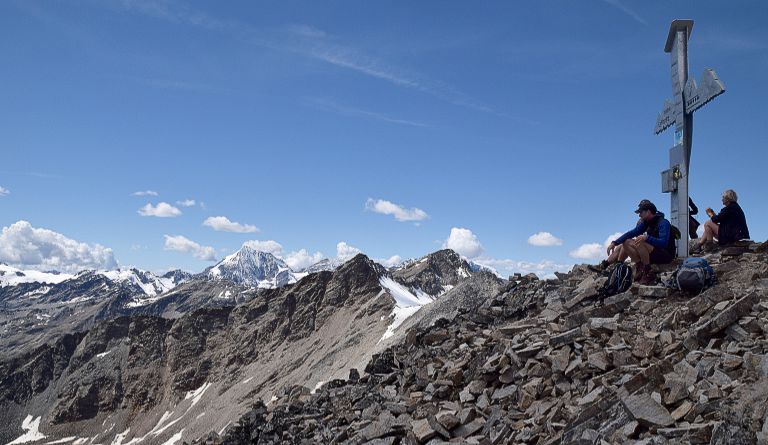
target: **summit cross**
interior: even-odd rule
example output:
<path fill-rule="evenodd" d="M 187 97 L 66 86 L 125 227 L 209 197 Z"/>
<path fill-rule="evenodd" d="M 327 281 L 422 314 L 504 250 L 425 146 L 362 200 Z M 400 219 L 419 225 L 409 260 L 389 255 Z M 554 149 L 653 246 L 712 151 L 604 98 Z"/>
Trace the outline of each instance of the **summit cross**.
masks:
<path fill-rule="evenodd" d="M 662 185 L 662 192 L 671 194 L 671 207 L 670 216 L 672 224 L 679 228 L 681 235 L 677 248 L 678 257 L 688 257 L 689 225 L 689 194 L 688 187 L 693 128 L 693 112 L 697 110 L 725 91 L 725 87 L 713 69 L 704 69 L 700 85 L 692 78 L 688 78 L 688 61 L 687 52 L 688 42 L 693 26 L 693 20 L 674 20 L 671 24 L 664 51 L 671 54 L 671 74 L 673 90 L 673 98 L 665 100 L 664 108 L 657 118 L 655 134 L 659 134 L 674 124 L 675 128 L 674 145 L 669 151 L 669 168 L 661 173 Z"/>

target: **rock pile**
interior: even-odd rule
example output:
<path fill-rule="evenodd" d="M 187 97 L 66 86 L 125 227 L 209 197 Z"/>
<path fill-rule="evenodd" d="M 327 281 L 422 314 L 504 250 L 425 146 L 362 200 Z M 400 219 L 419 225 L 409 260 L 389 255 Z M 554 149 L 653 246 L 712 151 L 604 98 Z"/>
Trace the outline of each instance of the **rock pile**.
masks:
<path fill-rule="evenodd" d="M 725 444 L 768 443 L 768 286 L 768 257 L 765 244 L 753 244 L 707 254 L 720 283 L 694 296 L 660 286 L 634 286 L 628 292 L 599 300 L 597 293 L 608 274 L 592 266 L 578 266 L 554 280 L 541 281 L 531 276 L 517 277 L 496 295 L 489 295 L 477 308 L 434 323 L 431 327 L 411 329 L 404 341 L 373 357 L 361 378 L 355 369 L 347 380 L 329 381 L 314 394 L 302 386 L 289 387 L 267 406 L 260 401 L 221 437 L 214 433 L 195 442 L 214 444 L 275 443 L 433 444 L 452 443 L 483 444 L 529 443 L 542 444 L 663 444 L 696 443 Z M 662 279 L 670 277 L 672 266 L 660 270 Z"/>

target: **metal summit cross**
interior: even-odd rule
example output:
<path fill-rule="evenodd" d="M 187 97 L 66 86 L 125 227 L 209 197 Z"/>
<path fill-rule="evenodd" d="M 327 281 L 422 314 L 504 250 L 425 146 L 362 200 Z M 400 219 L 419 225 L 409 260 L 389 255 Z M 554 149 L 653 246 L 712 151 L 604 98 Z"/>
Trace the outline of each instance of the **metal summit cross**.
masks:
<path fill-rule="evenodd" d="M 677 249 L 678 257 L 688 257 L 689 223 L 689 197 L 688 186 L 693 127 L 693 113 L 726 90 L 713 69 L 705 69 L 699 86 L 694 79 L 688 77 L 688 68 L 687 47 L 694 20 L 674 20 L 671 24 L 664 51 L 671 54 L 671 73 L 673 88 L 673 97 L 665 101 L 663 110 L 658 116 L 654 133 L 658 134 L 675 124 L 674 145 L 669 151 L 670 168 L 662 172 L 662 192 L 671 194 L 671 223 L 679 228 L 681 234 Z"/>

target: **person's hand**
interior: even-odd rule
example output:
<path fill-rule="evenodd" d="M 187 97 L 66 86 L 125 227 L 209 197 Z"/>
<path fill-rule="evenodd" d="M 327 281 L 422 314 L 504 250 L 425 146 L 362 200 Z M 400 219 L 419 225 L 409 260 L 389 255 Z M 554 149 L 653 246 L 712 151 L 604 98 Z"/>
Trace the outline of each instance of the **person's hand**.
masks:
<path fill-rule="evenodd" d="M 648 237 L 648 236 L 644 234 L 639 236 L 634 239 L 634 243 L 636 247 L 639 247 L 643 242 L 647 241 Z"/>
<path fill-rule="evenodd" d="M 707 215 L 711 217 L 714 216 L 715 213 L 714 213 L 713 209 L 709 208 L 707 208 L 706 211 Z"/>
<path fill-rule="evenodd" d="M 607 253 L 609 257 L 610 256 L 615 248 L 616 248 L 616 244 L 612 242 L 608 245 L 607 249 Z"/>

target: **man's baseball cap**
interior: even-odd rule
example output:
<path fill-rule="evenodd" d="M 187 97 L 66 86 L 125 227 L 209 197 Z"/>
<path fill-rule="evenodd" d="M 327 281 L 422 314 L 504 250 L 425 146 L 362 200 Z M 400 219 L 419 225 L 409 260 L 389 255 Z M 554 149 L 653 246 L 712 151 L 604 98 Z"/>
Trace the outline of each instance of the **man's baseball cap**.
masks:
<path fill-rule="evenodd" d="M 656 207 L 650 200 L 644 199 L 645 200 L 641 200 L 635 213 L 639 214 L 642 211 L 647 210 L 651 210 L 654 214 L 658 212 Z"/>

